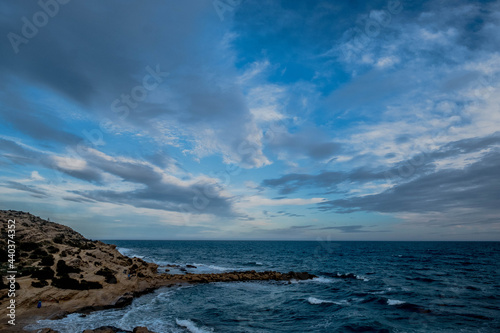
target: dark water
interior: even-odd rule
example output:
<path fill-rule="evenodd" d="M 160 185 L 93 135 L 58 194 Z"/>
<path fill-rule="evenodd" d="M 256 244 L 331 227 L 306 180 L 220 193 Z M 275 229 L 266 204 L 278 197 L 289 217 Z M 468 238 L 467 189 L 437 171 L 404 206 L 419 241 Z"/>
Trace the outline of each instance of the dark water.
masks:
<path fill-rule="evenodd" d="M 74 315 L 58 321 L 41 321 L 37 327 L 50 327 L 72 333 L 105 325 L 112 325 L 127 329 L 142 325 L 158 332 L 500 332 L 500 243 L 488 242 L 295 242 L 169 241 L 108 241 L 119 246 L 119 250 L 130 256 L 138 256 L 161 265 L 160 270 L 168 264 L 195 265 L 197 269 L 187 269 L 191 272 L 217 272 L 235 270 L 247 270 L 308 271 L 321 277 L 312 281 L 288 283 L 284 282 L 257 282 L 215 283 L 182 287 L 164 288 L 135 300 L 133 304 L 123 309 L 96 312 L 84 318 Z"/>

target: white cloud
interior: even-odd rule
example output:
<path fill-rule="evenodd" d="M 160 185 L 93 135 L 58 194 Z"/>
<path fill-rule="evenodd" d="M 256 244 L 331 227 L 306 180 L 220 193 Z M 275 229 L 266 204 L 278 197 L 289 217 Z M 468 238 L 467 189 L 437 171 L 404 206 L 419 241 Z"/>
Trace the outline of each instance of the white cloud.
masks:
<path fill-rule="evenodd" d="M 39 171 L 33 171 L 31 174 L 31 180 L 36 181 L 42 181 L 46 179 L 37 172 Z"/>
<path fill-rule="evenodd" d="M 400 60 L 398 57 L 392 56 L 386 56 L 388 57 L 383 57 L 378 60 L 375 65 L 380 68 L 387 68 L 391 67 L 396 64 L 400 62 Z"/>
<path fill-rule="evenodd" d="M 306 199 L 302 198 L 293 198 L 275 199 L 271 199 L 260 196 L 250 196 L 241 198 L 237 204 L 241 208 L 246 208 L 260 206 L 299 206 L 315 204 L 327 200 L 324 198 L 310 198 Z"/>
<path fill-rule="evenodd" d="M 53 161 L 54 161 L 57 166 L 58 167 L 65 170 L 76 171 L 82 171 L 86 169 L 88 165 L 86 161 L 82 159 L 72 157 L 52 156 Z"/>

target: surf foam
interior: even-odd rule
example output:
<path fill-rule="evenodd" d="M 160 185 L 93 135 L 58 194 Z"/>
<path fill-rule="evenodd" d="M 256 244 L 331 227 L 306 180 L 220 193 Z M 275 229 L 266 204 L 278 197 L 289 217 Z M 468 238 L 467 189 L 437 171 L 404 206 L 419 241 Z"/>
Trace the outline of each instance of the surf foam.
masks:
<path fill-rule="evenodd" d="M 192 321 L 188 320 L 181 320 L 176 318 L 176 324 L 181 327 L 185 328 L 192 333 L 210 333 L 214 331 L 210 330 L 210 331 L 197 327 Z"/>

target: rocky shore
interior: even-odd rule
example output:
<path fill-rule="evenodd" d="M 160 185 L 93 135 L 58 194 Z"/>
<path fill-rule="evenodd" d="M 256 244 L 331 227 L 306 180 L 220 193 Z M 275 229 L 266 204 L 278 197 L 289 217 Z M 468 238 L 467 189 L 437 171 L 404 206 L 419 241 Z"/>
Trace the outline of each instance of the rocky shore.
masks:
<path fill-rule="evenodd" d="M 283 273 L 271 271 L 260 272 L 252 271 L 241 271 L 213 274 L 176 274 L 158 273 L 158 265 L 146 262 L 139 258 L 129 258 L 116 250 L 116 246 L 97 241 L 89 240 L 68 227 L 48 221 L 25 212 L 0 210 L 1 229 L 0 256 L 2 279 L 0 283 L 0 332 L 26 332 L 22 328 L 41 319 L 58 319 L 75 312 L 87 313 L 98 310 L 129 305 L 135 297 L 151 292 L 161 287 L 185 283 L 200 283 L 265 280 L 287 281 L 311 279 L 315 276 L 305 272 L 295 272 Z M 15 297 L 9 297 L 10 281 L 6 279 L 7 271 L 12 271 L 8 261 L 9 257 L 7 240 L 8 220 L 15 220 L 15 263 Z M 87 333 L 131 332 L 111 327 L 104 327 L 99 329 L 83 331 Z M 8 323 L 10 310 L 6 307 L 10 304 L 11 299 L 15 299 L 15 326 Z M 133 332 L 144 333 L 151 332 L 143 327 L 137 327 Z M 56 331 L 47 329 L 40 332 L 49 333 Z M 41 308 L 37 307 L 41 301 Z"/>

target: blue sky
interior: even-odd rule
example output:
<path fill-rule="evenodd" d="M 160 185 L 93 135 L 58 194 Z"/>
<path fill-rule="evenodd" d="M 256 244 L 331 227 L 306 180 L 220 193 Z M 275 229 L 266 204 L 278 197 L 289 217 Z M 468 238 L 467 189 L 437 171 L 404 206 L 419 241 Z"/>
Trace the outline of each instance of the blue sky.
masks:
<path fill-rule="evenodd" d="M 2 209 L 22 210 L 69 225 L 91 239 L 265 239 L 322 240 L 500 240 L 500 102 L 500 2 L 494 1 L 252 1 L 223 0 L 151 1 L 46 1 L 39 2 L 19 1 L 0 4 L 2 40 L 0 58 L 0 201 Z"/>

